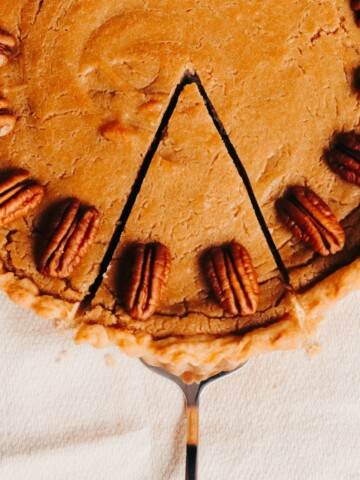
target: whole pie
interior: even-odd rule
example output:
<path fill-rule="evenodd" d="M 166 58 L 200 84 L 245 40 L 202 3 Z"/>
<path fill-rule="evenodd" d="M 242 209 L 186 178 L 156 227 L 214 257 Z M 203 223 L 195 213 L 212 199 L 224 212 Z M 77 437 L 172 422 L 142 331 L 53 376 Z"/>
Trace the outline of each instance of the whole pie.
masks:
<path fill-rule="evenodd" d="M 165 367 L 190 383 L 233 367 L 260 353 L 312 346 L 312 336 L 325 310 L 360 285 L 360 155 L 358 77 L 360 34 L 358 24 L 360 1 L 268 1 L 265 6 L 252 0 L 231 1 L 109 0 L 102 2 L 91 0 L 2 0 L 0 4 L 0 251 L 1 265 L 0 286 L 14 301 L 56 321 L 63 328 L 76 328 L 75 341 L 99 347 L 116 344 L 128 354 Z"/>

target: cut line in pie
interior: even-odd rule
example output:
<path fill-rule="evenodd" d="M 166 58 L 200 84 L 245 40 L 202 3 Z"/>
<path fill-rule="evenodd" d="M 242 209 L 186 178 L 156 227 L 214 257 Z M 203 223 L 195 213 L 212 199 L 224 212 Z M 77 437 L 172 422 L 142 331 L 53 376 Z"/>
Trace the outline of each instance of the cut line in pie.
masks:
<path fill-rule="evenodd" d="M 196 73 L 185 71 L 180 81 L 174 90 L 167 107 L 163 115 L 152 142 L 145 156 L 119 219 L 115 230 L 101 264 L 99 273 L 94 282 L 89 288 L 89 292 L 84 299 L 79 309 L 81 315 L 88 306 L 89 306 L 97 291 L 101 284 L 103 277 L 107 270 L 120 240 L 128 219 L 134 206 L 142 185 L 152 161 L 173 113 L 175 111 L 178 100 L 185 86 L 191 84 L 195 84 L 204 101 L 205 106 L 218 132 L 239 175 L 244 183 L 247 193 L 250 199 L 256 216 L 275 261 L 285 283 L 291 288 L 289 275 L 287 270 L 275 245 L 253 191 L 249 178 L 241 161 L 205 90 L 199 77 Z"/>

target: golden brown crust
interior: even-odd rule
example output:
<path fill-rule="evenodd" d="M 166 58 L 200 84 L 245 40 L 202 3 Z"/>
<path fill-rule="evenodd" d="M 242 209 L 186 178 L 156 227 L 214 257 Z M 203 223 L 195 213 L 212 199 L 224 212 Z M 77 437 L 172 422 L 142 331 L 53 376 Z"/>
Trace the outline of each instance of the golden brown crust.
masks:
<path fill-rule="evenodd" d="M 252 357 L 275 350 L 294 350 L 306 345 L 322 320 L 322 315 L 335 303 L 353 291 L 360 288 L 360 258 L 340 269 L 304 293 L 295 295 L 290 292 L 282 302 L 286 303 L 288 311 L 281 319 L 265 328 L 257 328 L 242 335 L 229 335 L 225 336 L 203 335 L 187 337 L 168 337 L 164 339 L 156 339 L 145 333 L 135 333 L 115 327 L 109 327 L 99 324 L 84 324 L 79 328 L 75 337 L 75 343 L 88 343 L 97 348 L 103 348 L 109 345 L 116 345 L 130 356 L 142 358 L 151 364 L 161 366 L 180 376 L 187 382 L 198 381 L 209 377 L 223 370 L 230 370 Z"/>
<path fill-rule="evenodd" d="M 350 264 L 340 269 L 332 274 L 304 293 L 299 296 L 302 305 L 306 312 L 308 312 L 313 318 L 323 314 L 327 310 L 333 306 L 337 301 L 345 297 L 354 291 L 360 289 L 360 257 Z"/>
<path fill-rule="evenodd" d="M 126 330 L 101 324 L 81 324 L 74 339 L 77 344 L 87 343 L 96 348 L 104 348 L 110 345 L 116 345 L 130 356 L 145 359 L 148 363 L 161 366 L 180 376 L 187 382 L 199 381 L 224 370 L 230 370 L 252 357 L 275 350 L 294 350 L 306 345 L 306 341 L 315 333 L 325 311 L 338 301 L 353 291 L 360 288 L 360 258 L 340 269 L 307 291 L 294 297 L 290 292 L 284 301 L 287 305 L 287 312 L 281 319 L 269 326 L 254 329 L 242 335 L 229 335 L 225 336 L 203 335 L 184 337 L 169 337 L 157 340 L 147 333 L 136 333 Z M 79 303 L 73 303 L 40 294 L 39 290 L 31 280 L 18 278 L 14 273 L 5 271 L 3 266 L 0 276 L 0 287 L 11 299 L 22 307 L 31 308 L 40 316 L 51 319 L 60 319 L 66 322 L 68 326 L 72 326 Z M 102 313 L 106 318 L 106 311 Z"/>
<path fill-rule="evenodd" d="M 129 355 L 133 357 L 142 358 L 149 364 L 160 366 L 183 378 L 188 383 L 205 379 L 221 371 L 232 369 L 254 356 L 276 350 L 293 350 L 301 347 L 305 339 L 304 334 L 295 318 L 288 316 L 269 327 L 257 329 L 241 336 L 232 335 L 223 337 L 219 337 L 207 335 L 180 338 L 170 337 L 160 340 L 155 340 L 147 334 L 133 334 L 129 331 L 101 325 L 83 325 L 78 331 L 75 338 L 76 344 L 87 343 L 97 348 L 103 348 L 110 345 L 116 345 Z"/>
<path fill-rule="evenodd" d="M 1 271 L 0 276 L 0 289 L 6 293 L 12 301 L 23 307 L 32 309 L 35 313 L 44 318 L 55 320 L 60 320 L 71 323 L 75 316 L 79 303 L 73 303 L 60 299 L 58 299 L 51 295 L 41 294 L 39 290 L 33 282 L 26 278 L 19 278 L 12 272 Z"/>

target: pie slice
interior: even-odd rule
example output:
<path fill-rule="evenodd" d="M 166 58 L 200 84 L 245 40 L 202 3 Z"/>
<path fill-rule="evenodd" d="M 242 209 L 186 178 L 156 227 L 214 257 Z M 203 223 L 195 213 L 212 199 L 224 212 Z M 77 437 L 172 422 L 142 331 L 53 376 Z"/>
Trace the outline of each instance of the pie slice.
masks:
<path fill-rule="evenodd" d="M 225 4 L 212 0 L 200 3 L 187 0 L 175 6 L 171 2 L 109 1 L 103 7 L 87 1 L 39 2 L 4 0 L 0 6 L 0 83 L 1 89 L 0 120 L 1 176 L 0 180 L 1 264 L 0 286 L 16 302 L 77 331 L 75 339 L 99 347 L 115 343 L 127 353 L 165 367 L 189 381 L 197 381 L 239 364 L 254 355 L 275 350 L 311 346 L 311 338 L 324 312 L 340 298 L 360 286 L 360 180 L 359 103 L 354 80 L 358 66 L 357 46 L 360 36 L 350 5 L 339 1 L 289 4 L 271 0 L 264 11 L 251 0 Z"/>

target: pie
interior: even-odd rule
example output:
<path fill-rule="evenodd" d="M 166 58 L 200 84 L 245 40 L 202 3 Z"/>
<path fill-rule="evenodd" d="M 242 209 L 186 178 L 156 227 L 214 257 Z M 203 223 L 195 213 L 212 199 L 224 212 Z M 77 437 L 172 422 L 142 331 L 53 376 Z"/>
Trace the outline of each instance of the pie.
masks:
<path fill-rule="evenodd" d="M 3 0 L 0 5 L 0 252 L 1 264 L 0 287 L 12 300 L 46 318 L 55 319 L 59 327 L 76 329 L 75 341 L 101 348 L 114 343 L 128 354 L 166 368 L 191 383 L 236 366 L 252 356 L 271 351 L 311 348 L 313 335 L 325 311 L 351 291 L 360 287 L 360 157 L 358 77 L 360 33 L 357 24 L 360 2 L 328 1 L 268 2 L 265 8 L 251 0 L 229 2 L 185 0 L 178 2 L 151 0 L 109 0 L 101 4 L 92 0 L 39 1 Z"/>

